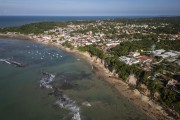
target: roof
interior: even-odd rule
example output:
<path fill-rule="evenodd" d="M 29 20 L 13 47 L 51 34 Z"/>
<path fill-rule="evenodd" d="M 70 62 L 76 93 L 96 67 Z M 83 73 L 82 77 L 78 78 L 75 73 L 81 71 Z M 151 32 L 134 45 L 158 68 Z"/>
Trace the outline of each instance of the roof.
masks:
<path fill-rule="evenodd" d="M 149 59 L 153 59 L 147 56 L 139 56 L 136 58 L 142 61 L 145 61 Z"/>
<path fill-rule="evenodd" d="M 162 56 L 163 58 L 174 57 L 178 56 L 177 52 L 165 52 L 165 53 L 158 56 Z"/>
<path fill-rule="evenodd" d="M 163 54 L 165 54 L 171 56 L 176 56 L 178 54 L 171 52 L 167 52 Z"/>
<path fill-rule="evenodd" d="M 173 63 L 175 63 L 180 66 L 180 60 L 178 60 Z"/>
<path fill-rule="evenodd" d="M 159 55 L 163 53 L 164 52 L 166 51 L 163 49 L 158 49 L 160 50 L 156 50 L 152 52 L 156 55 Z"/>

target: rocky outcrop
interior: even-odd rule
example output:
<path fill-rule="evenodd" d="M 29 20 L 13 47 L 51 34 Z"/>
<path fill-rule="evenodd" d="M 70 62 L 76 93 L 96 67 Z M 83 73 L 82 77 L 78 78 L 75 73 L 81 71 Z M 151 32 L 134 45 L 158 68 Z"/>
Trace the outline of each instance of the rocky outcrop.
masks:
<path fill-rule="evenodd" d="M 141 96 L 141 93 L 136 89 L 134 90 L 132 91 L 134 91 L 134 95 L 139 96 Z"/>
<path fill-rule="evenodd" d="M 144 95 L 149 96 L 150 95 L 150 91 L 145 84 L 140 84 L 140 86 L 141 90 Z"/>
<path fill-rule="evenodd" d="M 134 74 L 133 74 L 129 75 L 129 76 L 127 80 L 128 84 L 134 86 L 138 85 L 137 84 L 137 79 Z"/>
<path fill-rule="evenodd" d="M 160 93 L 159 92 L 155 92 L 154 95 L 155 100 L 158 100 L 159 99 Z"/>

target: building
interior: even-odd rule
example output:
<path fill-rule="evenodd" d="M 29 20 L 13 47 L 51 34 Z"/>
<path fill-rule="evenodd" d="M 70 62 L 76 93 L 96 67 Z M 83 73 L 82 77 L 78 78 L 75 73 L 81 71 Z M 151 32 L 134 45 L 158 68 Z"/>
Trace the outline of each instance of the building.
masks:
<path fill-rule="evenodd" d="M 159 55 L 165 52 L 165 50 L 164 49 L 161 49 L 153 51 L 153 54 L 156 55 L 154 56 Z"/>
<path fill-rule="evenodd" d="M 130 58 L 125 56 L 121 56 L 120 58 L 119 56 L 119 60 L 129 65 L 135 64 L 139 63 L 139 61 L 133 58 Z"/>
<path fill-rule="evenodd" d="M 129 52 L 129 56 L 131 56 L 136 57 L 140 55 L 140 53 L 138 52 Z"/>
<path fill-rule="evenodd" d="M 137 59 L 143 63 L 150 62 L 152 62 L 152 58 L 149 57 L 144 55 L 145 56 L 139 56 L 135 58 Z"/>
<path fill-rule="evenodd" d="M 174 75 L 171 80 L 170 79 L 166 85 L 166 87 L 170 88 L 174 91 L 180 94 L 180 91 L 178 87 L 176 86 L 178 82 L 179 84 L 180 80 L 180 75 Z"/>
<path fill-rule="evenodd" d="M 173 57 L 177 57 L 179 54 L 176 52 L 172 51 L 170 52 L 166 52 L 163 54 L 158 55 L 165 59 L 168 58 Z"/>
<path fill-rule="evenodd" d="M 180 65 L 180 60 L 178 60 L 173 63 L 177 64 L 179 67 Z"/>

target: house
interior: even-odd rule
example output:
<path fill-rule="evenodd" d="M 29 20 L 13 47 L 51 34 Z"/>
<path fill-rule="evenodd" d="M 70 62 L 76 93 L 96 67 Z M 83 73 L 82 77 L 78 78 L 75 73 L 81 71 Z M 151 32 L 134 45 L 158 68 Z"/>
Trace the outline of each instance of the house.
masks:
<path fill-rule="evenodd" d="M 141 54 L 138 52 L 129 52 L 129 55 L 135 57 L 139 56 Z"/>
<path fill-rule="evenodd" d="M 135 64 L 139 63 L 139 61 L 133 58 L 130 58 L 125 56 L 121 56 L 120 58 L 119 56 L 119 60 L 129 65 Z"/>
<path fill-rule="evenodd" d="M 180 94 L 180 92 L 177 86 L 176 85 L 179 81 L 180 83 L 180 75 L 174 75 L 171 80 L 170 79 L 166 85 L 166 87 L 170 88 L 174 91 Z"/>
<path fill-rule="evenodd" d="M 176 85 L 179 81 L 180 83 L 180 75 L 174 75 L 171 80 L 169 80 L 166 86 L 169 85 Z"/>
<path fill-rule="evenodd" d="M 156 55 L 154 56 L 159 55 L 165 52 L 165 50 L 164 49 L 161 49 L 153 51 L 153 54 Z"/>
<path fill-rule="evenodd" d="M 135 58 L 144 63 L 148 62 L 152 62 L 152 58 L 149 57 L 144 55 L 145 56 L 139 56 Z"/>
<path fill-rule="evenodd" d="M 180 75 L 174 75 L 172 79 L 176 85 L 179 81 L 180 83 Z"/>
<path fill-rule="evenodd" d="M 52 37 L 44 36 L 43 35 L 43 39 L 48 40 L 52 39 L 50 38 Z"/>
<path fill-rule="evenodd" d="M 180 60 L 178 60 L 173 63 L 177 64 L 179 67 L 180 65 Z"/>
<path fill-rule="evenodd" d="M 165 59 L 166 58 L 173 57 L 177 57 L 179 55 L 175 52 L 165 52 L 164 54 L 158 55 Z"/>

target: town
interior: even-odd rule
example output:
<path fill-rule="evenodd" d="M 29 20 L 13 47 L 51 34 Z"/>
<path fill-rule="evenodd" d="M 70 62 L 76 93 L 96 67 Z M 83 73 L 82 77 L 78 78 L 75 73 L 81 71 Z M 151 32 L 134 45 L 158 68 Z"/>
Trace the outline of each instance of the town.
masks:
<path fill-rule="evenodd" d="M 20 31 L 12 31 L 8 29 L 1 29 L 0 32 L 5 33 L 10 35 L 14 34 L 23 35 L 28 35 L 32 39 L 34 39 L 42 43 L 60 45 L 72 49 L 76 49 L 82 51 L 86 51 L 98 57 L 104 62 L 104 66 L 108 68 L 111 72 L 116 74 L 120 78 L 121 78 L 131 86 L 136 88 L 141 91 L 144 95 L 148 96 L 157 101 L 158 101 L 166 107 L 172 108 L 178 112 L 180 112 L 180 46 L 180 36 L 179 27 L 175 25 L 177 21 L 173 22 L 168 19 L 170 18 L 161 18 L 161 22 L 155 19 L 122 19 L 108 20 L 86 21 L 70 22 L 66 23 L 63 27 L 56 25 L 50 29 L 44 29 L 44 31 L 40 33 L 28 33 Z M 134 77 L 132 80 L 132 75 Z"/>

